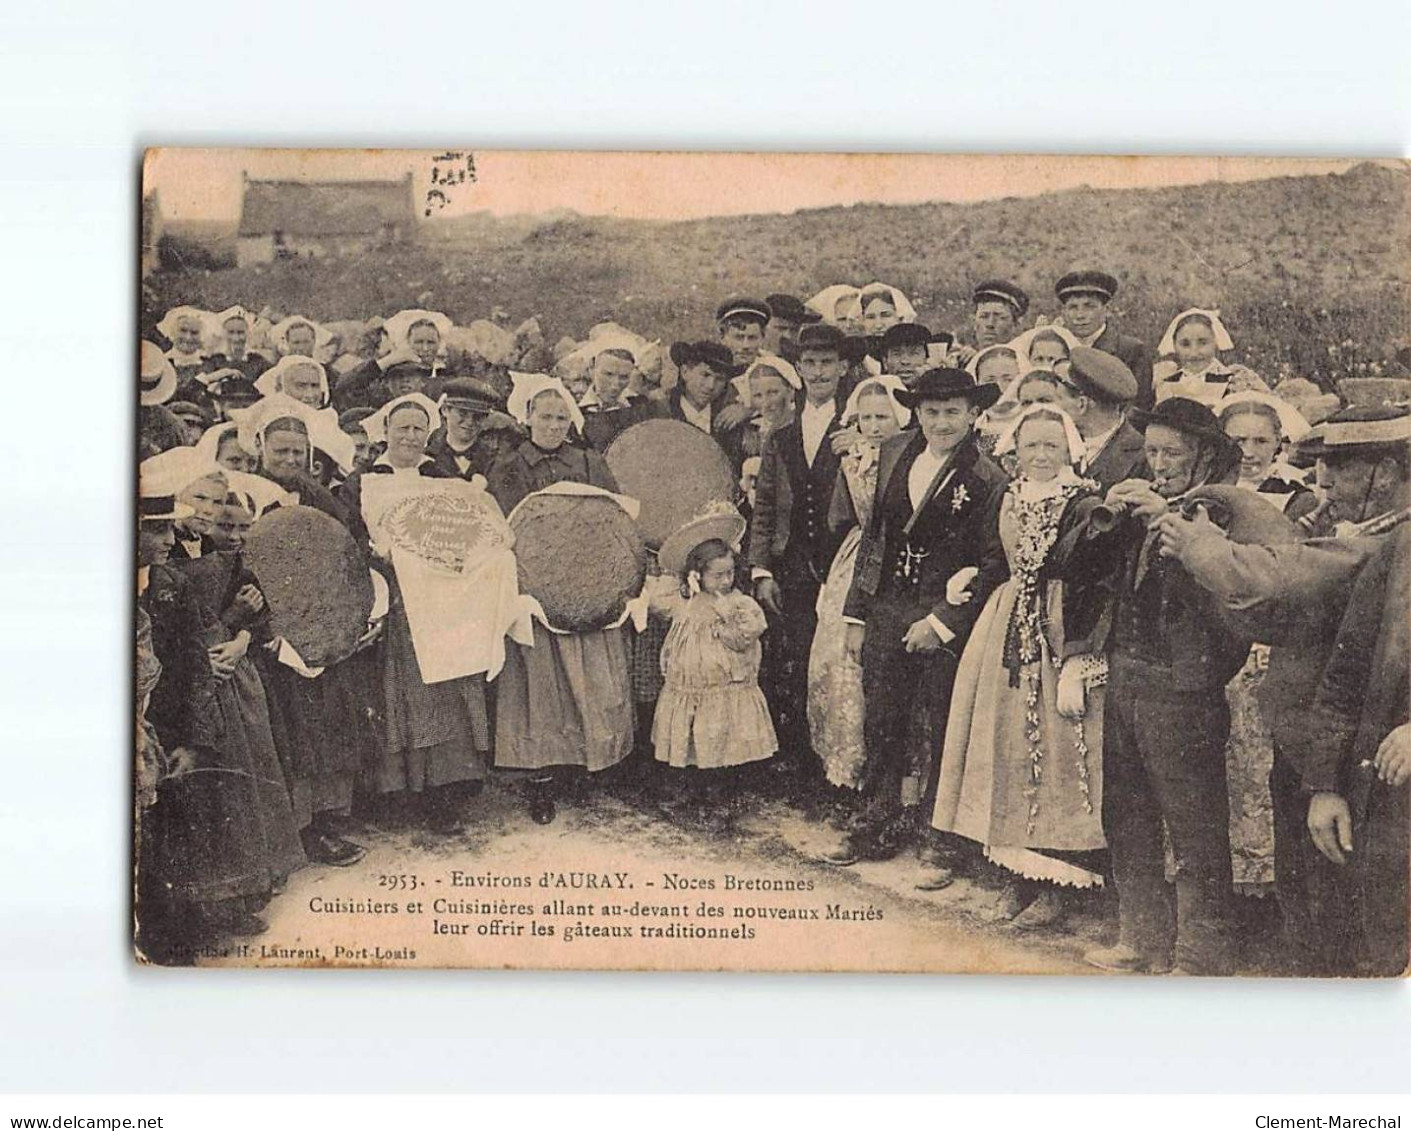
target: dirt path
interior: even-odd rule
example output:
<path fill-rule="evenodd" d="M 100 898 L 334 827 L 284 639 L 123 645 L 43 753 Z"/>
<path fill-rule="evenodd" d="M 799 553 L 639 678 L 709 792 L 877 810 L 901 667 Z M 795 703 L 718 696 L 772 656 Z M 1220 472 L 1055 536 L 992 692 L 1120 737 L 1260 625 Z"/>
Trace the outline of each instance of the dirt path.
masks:
<path fill-rule="evenodd" d="M 936 894 L 915 891 L 916 862 L 912 857 L 839 869 L 813 857 L 837 841 L 836 833 L 784 803 L 751 798 L 736 804 L 733 817 L 668 814 L 656 803 L 598 794 L 560 808 L 558 819 L 546 827 L 531 823 L 515 790 L 497 782 L 470 805 L 466 833 L 444 839 L 388 821 L 372 823 L 356 836 L 369 850 L 353 868 L 308 867 L 297 873 L 263 914 L 271 928 L 264 936 L 221 945 L 198 957 L 202 964 L 559 967 L 642 969 L 822 970 L 1090 973 L 1080 954 L 1100 936 L 1097 904 L 1062 931 L 1023 934 L 986 920 L 996 906 L 995 890 L 963 880 Z"/>

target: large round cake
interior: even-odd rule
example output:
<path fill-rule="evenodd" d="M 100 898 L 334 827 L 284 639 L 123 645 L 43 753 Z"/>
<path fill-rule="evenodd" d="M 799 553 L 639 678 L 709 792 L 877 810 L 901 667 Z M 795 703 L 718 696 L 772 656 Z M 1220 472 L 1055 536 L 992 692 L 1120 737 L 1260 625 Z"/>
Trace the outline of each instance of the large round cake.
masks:
<path fill-rule="evenodd" d="M 552 627 L 568 632 L 598 630 L 620 619 L 627 602 L 639 594 L 646 574 L 646 549 L 639 526 L 614 500 L 604 497 L 535 493 L 521 502 L 509 517 L 514 534 L 519 588 L 537 599 Z"/>
<path fill-rule="evenodd" d="M 605 451 L 605 459 L 622 492 L 640 501 L 641 507 L 638 523 L 647 542 L 653 548 L 713 503 L 733 501 L 738 486 L 728 458 L 715 440 L 694 426 L 678 420 L 645 420 L 622 431 Z"/>
<path fill-rule="evenodd" d="M 344 525 L 319 510 L 304 506 L 280 507 L 257 520 L 245 541 L 244 557 L 257 580 L 270 612 L 272 634 L 285 638 L 309 667 L 325 667 L 349 656 L 367 627 L 374 596 L 366 559 Z"/>

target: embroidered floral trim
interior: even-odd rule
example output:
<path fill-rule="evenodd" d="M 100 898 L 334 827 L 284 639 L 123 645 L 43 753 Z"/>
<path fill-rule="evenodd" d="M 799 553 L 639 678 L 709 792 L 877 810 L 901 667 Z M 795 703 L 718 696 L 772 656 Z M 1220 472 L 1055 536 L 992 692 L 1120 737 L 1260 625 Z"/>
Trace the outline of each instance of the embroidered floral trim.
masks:
<path fill-rule="evenodd" d="M 1025 791 L 1028 807 L 1027 832 L 1033 835 L 1039 814 L 1038 792 L 1043 779 L 1043 738 L 1039 710 L 1044 639 L 1042 590 L 1039 574 L 1057 540 L 1062 513 L 1075 495 L 1097 488 L 1091 480 L 1078 480 L 1064 485 L 1052 496 L 1027 502 L 1022 498 L 1018 480 L 1007 488 L 1019 537 L 1011 560 L 1011 580 L 1015 588 L 1015 602 L 1004 646 L 1005 667 L 1022 676 L 1025 689 L 1025 731 L 1029 754 L 1029 779 Z M 1092 812 L 1087 785 L 1088 752 L 1080 719 L 1075 725 L 1075 744 L 1078 755 L 1078 773 L 1086 811 Z"/>

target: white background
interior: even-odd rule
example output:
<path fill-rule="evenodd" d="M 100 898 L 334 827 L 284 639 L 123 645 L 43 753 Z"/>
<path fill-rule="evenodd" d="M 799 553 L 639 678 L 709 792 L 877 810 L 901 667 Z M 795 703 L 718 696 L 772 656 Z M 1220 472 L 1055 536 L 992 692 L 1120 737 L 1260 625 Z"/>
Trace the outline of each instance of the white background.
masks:
<path fill-rule="evenodd" d="M 129 962 L 124 921 L 130 747 L 130 444 L 139 149 L 151 143 L 545 147 L 792 148 L 965 151 L 1204 152 L 1347 156 L 1405 156 L 1411 132 L 1406 56 L 1411 9 L 1403 2 L 1318 4 L 1044 2 L 1040 4 L 770 3 L 515 4 L 71 3 L 11 0 L 0 9 L 0 374 L 6 398 L 0 525 L 0 712 L 6 738 L 0 781 L 0 1091 L 319 1091 L 507 1089 L 1402 1090 L 1407 1083 L 1408 997 L 1405 986 L 1230 982 L 873 977 L 512 975 L 500 973 L 139 971 Z"/>

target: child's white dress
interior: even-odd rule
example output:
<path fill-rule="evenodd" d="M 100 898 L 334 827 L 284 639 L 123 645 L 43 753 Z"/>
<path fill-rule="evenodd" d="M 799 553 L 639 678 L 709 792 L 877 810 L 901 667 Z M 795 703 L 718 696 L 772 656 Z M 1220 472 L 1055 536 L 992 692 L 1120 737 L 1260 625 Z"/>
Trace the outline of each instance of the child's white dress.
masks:
<path fill-rule="evenodd" d="M 777 738 L 758 678 L 761 659 L 760 639 L 767 626 L 761 607 L 746 594 L 733 591 L 717 596 L 701 593 L 686 600 L 678 598 L 664 602 L 673 622 L 662 648 L 661 660 L 664 682 L 654 718 L 653 737 L 656 759 L 674 767 L 723 768 L 767 759 L 777 751 Z"/>

